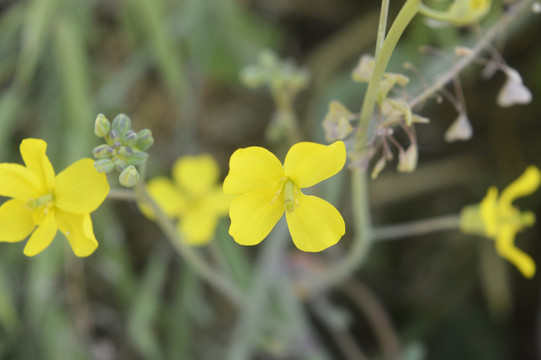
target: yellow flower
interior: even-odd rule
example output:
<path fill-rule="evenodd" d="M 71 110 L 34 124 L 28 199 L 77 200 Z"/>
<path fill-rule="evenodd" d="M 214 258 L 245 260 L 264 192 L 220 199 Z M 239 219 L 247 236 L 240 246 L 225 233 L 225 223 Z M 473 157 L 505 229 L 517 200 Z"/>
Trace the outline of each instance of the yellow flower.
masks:
<path fill-rule="evenodd" d="M 240 194 L 231 205 L 230 212 L 231 224 L 229 233 L 240 245 L 255 245 L 262 241 L 270 232 L 285 211 L 288 225 L 293 241 L 300 250 L 311 252 L 321 251 L 337 243 L 345 232 L 344 220 L 338 211 L 329 203 L 317 197 L 304 195 L 299 189 L 312 186 L 338 173 L 345 164 L 346 152 L 343 141 L 338 141 L 328 146 L 307 142 L 296 143 L 288 152 L 283 166 L 273 154 L 261 147 L 249 147 L 235 151 L 230 160 L 230 171 L 224 182 L 224 192 L 232 194 Z"/>
<path fill-rule="evenodd" d="M 174 182 L 165 177 L 158 177 L 151 180 L 147 185 L 149 193 L 167 215 L 180 220 L 178 226 L 179 230 L 186 238 L 186 242 L 192 245 L 205 245 L 213 238 L 218 219 L 227 213 L 233 198 L 229 195 L 224 194 L 221 185 L 217 183 L 219 176 L 219 167 L 215 160 L 209 155 L 200 155 L 198 156 L 187 156 L 177 160 L 173 166 L 172 173 Z M 148 217 L 153 218 L 152 213 L 147 206 L 141 205 L 141 209 Z"/>
<path fill-rule="evenodd" d="M 482 20 L 487 15 L 491 8 L 492 0 L 454 0 L 450 6 L 444 11 L 439 11 L 428 7 L 421 3 L 420 8 L 420 13 L 426 16 L 439 21 L 444 21 L 458 26 L 462 26 L 474 24 Z"/>
<path fill-rule="evenodd" d="M 531 278 L 535 273 L 536 267 L 532 258 L 514 245 L 515 234 L 526 227 L 532 226 L 535 222 L 535 217 L 533 213 L 528 211 L 523 212 L 511 204 L 516 199 L 531 194 L 540 186 L 541 178 L 541 173 L 537 167 L 530 165 L 521 176 L 503 190 L 498 200 L 498 190 L 494 187 L 489 188 L 486 197 L 478 204 L 469 206 L 463 209 L 461 213 L 460 227 L 463 232 L 476 234 L 495 239 L 498 253 L 516 266 L 526 278 Z"/>
<path fill-rule="evenodd" d="M 90 213 L 98 208 L 109 192 L 109 186 L 105 175 L 97 172 L 94 167 L 92 159 L 81 159 L 70 166 L 56 176 L 53 168 L 46 154 L 47 145 L 42 139 L 24 139 L 20 146 L 20 151 L 26 167 L 18 164 L 6 163 L 0 164 L 0 196 L 14 198 L 5 202 L 0 207 L 0 241 L 13 242 L 21 241 L 31 234 L 23 253 L 28 256 L 34 256 L 49 246 L 59 229 L 67 238 L 76 256 L 82 257 L 90 255 L 98 246 L 94 235 Z"/>

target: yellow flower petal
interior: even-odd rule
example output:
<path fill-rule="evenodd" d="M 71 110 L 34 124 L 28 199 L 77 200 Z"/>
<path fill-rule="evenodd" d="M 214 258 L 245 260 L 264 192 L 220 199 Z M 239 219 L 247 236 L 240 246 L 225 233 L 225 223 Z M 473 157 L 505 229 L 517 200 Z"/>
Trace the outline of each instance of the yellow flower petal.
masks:
<path fill-rule="evenodd" d="M 232 202 L 230 210 L 231 225 L 228 233 L 234 238 L 236 242 L 242 245 L 255 245 L 262 241 L 270 232 L 276 224 L 284 212 L 283 195 L 278 196 L 275 200 L 276 189 L 256 189 L 248 192 L 239 196 Z"/>
<path fill-rule="evenodd" d="M 26 201 L 30 198 L 36 198 L 43 194 L 42 193 L 39 180 L 35 174 L 24 166 L 18 164 L 4 163 L 0 165 L 0 196 L 10 197 Z"/>
<path fill-rule="evenodd" d="M 178 187 L 185 191 L 190 195 L 199 196 L 209 190 L 218 181 L 219 173 L 219 168 L 217 163 L 212 156 L 204 154 L 205 155 L 183 157 L 175 162 L 172 171 L 173 178 Z"/>
<path fill-rule="evenodd" d="M 498 230 L 498 211 L 497 206 L 498 202 L 497 198 L 498 196 L 498 191 L 496 187 L 490 187 L 487 192 L 487 195 L 483 199 L 480 204 L 480 210 L 481 218 L 483 222 L 485 229 L 486 235 L 489 237 L 494 237 Z"/>
<path fill-rule="evenodd" d="M 284 167 L 286 176 L 292 179 L 299 188 L 309 187 L 326 179 L 338 173 L 344 166 L 346 159 L 346 151 L 344 143 L 340 140 L 328 146 L 309 142 L 303 142 L 293 145 L 286 156 Z"/>
<path fill-rule="evenodd" d="M 239 194 L 258 189 L 273 189 L 279 184 L 284 173 L 281 163 L 271 152 L 261 147 L 250 147 L 239 149 L 234 152 L 230 159 L 230 168 L 229 173 L 224 181 L 223 188 L 225 193 L 230 194 Z"/>
<path fill-rule="evenodd" d="M 162 209 L 167 216 L 174 217 L 179 216 L 181 212 L 186 206 L 185 201 L 180 192 L 170 180 L 164 177 L 158 177 L 153 179 L 148 183 L 147 188 L 150 195 Z M 150 208 L 145 204 L 140 204 L 140 208 L 145 215 L 151 219 L 155 218 L 154 217 Z"/>
<path fill-rule="evenodd" d="M 56 206 L 62 210 L 72 213 L 79 214 L 84 214 L 89 213 L 97 209 L 105 199 L 109 191 L 109 186 L 105 174 L 100 173 L 93 167 L 94 160 L 88 159 L 82 159 L 74 163 L 59 174 L 56 179 L 54 194 Z"/>
<path fill-rule="evenodd" d="M 74 214 L 59 210 L 56 211 L 56 218 L 58 223 L 58 227 L 68 240 L 75 255 L 79 257 L 85 257 L 91 255 L 99 245 L 95 237 L 93 230 L 91 218 L 89 214 Z"/>
<path fill-rule="evenodd" d="M 56 234 L 58 229 L 55 217 L 55 211 L 51 211 L 33 233 L 27 243 L 23 251 L 26 256 L 34 256 L 41 252 L 50 245 L 54 238 Z"/>
<path fill-rule="evenodd" d="M 33 213 L 25 208 L 25 201 L 14 199 L 13 200 L 9 200 L 0 206 L 0 241 L 14 242 L 23 240 L 33 231 L 36 226 L 33 220 Z"/>
<path fill-rule="evenodd" d="M 214 213 L 218 215 L 224 215 L 228 213 L 232 202 L 235 199 L 236 195 L 228 194 L 224 194 L 222 187 L 217 187 L 210 192 L 204 197 L 203 202 L 203 206 L 210 210 Z"/>
<path fill-rule="evenodd" d="M 24 139 L 20 146 L 20 151 L 27 168 L 31 171 L 36 174 L 40 182 L 41 190 L 44 192 L 51 191 L 54 185 L 55 173 L 52 165 L 46 154 L 47 145 L 45 141 L 38 139 Z"/>
<path fill-rule="evenodd" d="M 514 239 L 517 231 L 510 226 L 503 226 L 500 230 L 496 242 L 496 247 L 499 254 L 517 267 L 518 270 L 527 278 L 532 278 L 534 275 L 536 270 L 536 266 L 532 258 L 527 254 L 515 246 Z"/>
<path fill-rule="evenodd" d="M 539 188 L 541 180 L 541 173 L 537 167 L 533 166 L 529 166 L 522 175 L 505 188 L 502 192 L 500 198 L 500 204 L 505 206 L 509 206 L 516 198 L 522 197 L 530 194 L 534 192 Z"/>
<path fill-rule="evenodd" d="M 316 252 L 321 251 L 337 243 L 345 233 L 345 224 L 343 218 L 336 208 L 324 200 L 314 196 L 308 196 L 300 193 L 297 195 L 298 205 L 292 212 L 286 212 L 286 217 L 289 229 L 294 243 L 300 250 L 308 252 Z"/>
<path fill-rule="evenodd" d="M 188 244 L 196 246 L 208 244 L 211 241 L 214 235 L 218 219 L 216 215 L 211 212 L 209 212 L 202 208 L 198 209 L 193 209 L 185 214 L 181 219 L 179 225 L 179 229 L 185 238 L 185 240 Z"/>

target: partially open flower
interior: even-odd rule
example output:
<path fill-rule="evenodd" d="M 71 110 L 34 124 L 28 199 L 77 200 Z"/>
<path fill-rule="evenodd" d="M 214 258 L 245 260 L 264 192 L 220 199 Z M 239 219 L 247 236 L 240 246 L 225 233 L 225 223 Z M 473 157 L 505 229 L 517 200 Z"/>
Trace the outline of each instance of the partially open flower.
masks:
<path fill-rule="evenodd" d="M 354 130 L 350 123 L 351 119 L 355 117 L 344 105 L 337 101 L 333 100 L 329 105 L 329 110 L 323 122 L 323 126 L 325 131 L 327 141 L 331 142 L 344 139 L 348 135 Z"/>
<path fill-rule="evenodd" d="M 530 256 L 515 246 L 514 240 L 517 233 L 527 227 L 532 226 L 535 222 L 535 215 L 528 211 L 522 211 L 511 204 L 516 199 L 530 194 L 537 190 L 541 181 L 541 173 L 537 167 L 529 166 L 523 174 L 503 190 L 498 199 L 498 191 L 496 187 L 489 188 L 486 197 L 478 204 L 467 206 L 461 211 L 460 222 L 460 227 L 463 232 L 485 236 L 494 239 L 498 253 L 516 266 L 525 277 L 530 278 L 535 274 L 536 268 L 534 261 Z"/>
<path fill-rule="evenodd" d="M 503 69 L 507 76 L 506 82 L 505 82 L 498 95 L 497 100 L 498 105 L 502 107 L 509 107 L 513 105 L 520 104 L 529 104 L 532 100 L 532 95 L 530 91 L 523 83 L 522 79 L 520 75 L 515 69 L 508 67 Z"/>

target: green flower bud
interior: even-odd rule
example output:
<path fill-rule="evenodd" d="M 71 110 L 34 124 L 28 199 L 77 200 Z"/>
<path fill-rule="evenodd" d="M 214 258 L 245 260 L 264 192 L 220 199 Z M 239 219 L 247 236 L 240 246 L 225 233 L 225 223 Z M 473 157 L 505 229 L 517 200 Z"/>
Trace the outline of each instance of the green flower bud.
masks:
<path fill-rule="evenodd" d="M 118 114 L 114 119 L 112 125 L 112 129 L 118 131 L 119 135 L 121 136 L 125 134 L 131 127 L 131 122 L 129 117 L 124 114 Z"/>
<path fill-rule="evenodd" d="M 126 160 L 128 164 L 133 165 L 139 165 L 143 163 L 147 160 L 148 156 L 148 154 L 144 152 L 138 151 L 137 150 L 132 153 L 134 154 L 126 158 Z"/>
<path fill-rule="evenodd" d="M 143 129 L 137 134 L 137 138 L 136 147 L 141 150 L 144 151 L 148 150 L 153 144 L 154 143 L 154 139 L 150 130 L 148 129 Z"/>
<path fill-rule="evenodd" d="M 270 69 L 275 68 L 278 64 L 279 60 L 277 56 L 272 50 L 266 49 L 262 51 L 261 51 L 259 55 L 259 62 L 262 66 Z"/>
<path fill-rule="evenodd" d="M 114 161 L 114 165 L 117 171 L 121 172 L 121 171 L 125 170 L 127 166 L 126 162 L 120 159 L 115 159 Z"/>
<path fill-rule="evenodd" d="M 139 178 L 139 174 L 136 168 L 132 165 L 130 165 L 123 170 L 119 176 L 119 180 L 120 184 L 126 187 L 132 187 L 138 182 Z"/>
<path fill-rule="evenodd" d="M 249 66 L 241 70 L 240 76 L 240 80 L 243 85 L 249 88 L 257 88 L 264 85 L 267 79 L 266 75 L 259 67 L 255 66 Z"/>
<path fill-rule="evenodd" d="M 99 137 L 105 137 L 109 132 L 111 125 L 107 118 L 103 115 L 103 114 L 99 113 L 95 121 L 95 135 Z"/>
<path fill-rule="evenodd" d="M 116 130 L 114 129 L 110 131 L 108 136 L 111 142 L 113 142 L 113 143 L 119 140 L 120 138 L 119 132 Z"/>
<path fill-rule="evenodd" d="M 128 130 L 124 135 L 122 138 L 124 145 L 128 147 L 132 147 L 136 145 L 137 141 L 137 134 L 136 132 L 132 130 Z"/>
<path fill-rule="evenodd" d="M 103 144 L 94 148 L 92 152 L 93 152 L 93 154 L 96 159 L 100 159 L 109 158 L 111 155 L 108 150 L 109 150 L 109 146 L 105 144 Z"/>
<path fill-rule="evenodd" d="M 131 156 L 133 153 L 132 149 L 128 147 L 124 146 L 121 146 L 118 151 L 118 154 L 125 157 Z"/>
<path fill-rule="evenodd" d="M 98 172 L 103 173 L 108 173 L 112 171 L 115 167 L 115 165 L 112 160 L 108 159 L 101 159 L 96 161 L 95 160 L 94 166 Z"/>

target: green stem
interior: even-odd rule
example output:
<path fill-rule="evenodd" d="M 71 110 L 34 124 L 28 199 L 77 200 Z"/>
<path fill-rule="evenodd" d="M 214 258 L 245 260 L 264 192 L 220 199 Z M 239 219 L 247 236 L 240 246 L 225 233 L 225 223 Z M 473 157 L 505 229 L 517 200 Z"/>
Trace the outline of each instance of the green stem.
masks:
<path fill-rule="evenodd" d="M 107 196 L 108 199 L 116 200 L 131 201 L 136 201 L 137 197 L 135 193 L 131 190 L 114 188 L 111 188 L 108 195 Z"/>
<path fill-rule="evenodd" d="M 378 29 L 376 44 L 376 48 L 375 57 L 378 57 L 383 45 L 385 39 L 387 24 L 389 4 L 389 0 L 382 0 L 382 4 L 380 14 Z"/>
<path fill-rule="evenodd" d="M 387 35 L 379 53 L 375 60 L 374 70 L 370 80 L 363 104 L 360 116 L 360 129 L 357 136 L 359 146 L 363 148 L 366 142 L 369 126 L 377 99 L 378 88 L 386 69 L 391 56 L 397 44 L 399 39 L 407 26 L 419 10 L 420 0 L 407 0 L 397 16 Z"/>
<path fill-rule="evenodd" d="M 459 227 L 460 217 L 457 213 L 452 215 L 449 215 L 431 218 L 418 221 L 392 225 L 376 228 L 373 231 L 373 237 L 374 241 L 386 241 L 421 235 L 448 230 L 457 230 Z"/>
<path fill-rule="evenodd" d="M 276 226 L 271 235 L 265 242 L 258 262 L 258 267 L 251 283 L 251 289 L 248 302 L 241 313 L 232 337 L 231 344 L 226 359 L 233 360 L 246 360 L 251 358 L 252 348 L 256 342 L 255 338 L 259 333 L 262 324 L 261 320 L 266 313 L 270 298 L 270 291 L 281 266 L 280 262 L 283 258 L 283 253 L 286 249 L 288 244 L 287 227 L 283 216 Z"/>
<path fill-rule="evenodd" d="M 212 286 L 223 294 L 235 305 L 240 308 L 246 303 L 243 295 L 239 289 L 226 277 L 216 271 L 203 260 L 181 237 L 176 227 L 168 218 L 161 208 L 152 198 L 147 191 L 143 182 L 139 181 L 134 189 L 138 200 L 143 202 L 150 206 L 155 217 L 155 221 L 160 227 L 170 242 L 181 256 L 194 271 L 198 275 Z"/>
<path fill-rule="evenodd" d="M 454 18 L 450 17 L 448 12 L 436 10 L 426 6 L 425 5 L 421 3 L 419 9 L 419 13 L 429 18 L 440 21 L 447 22 L 451 22 Z"/>

